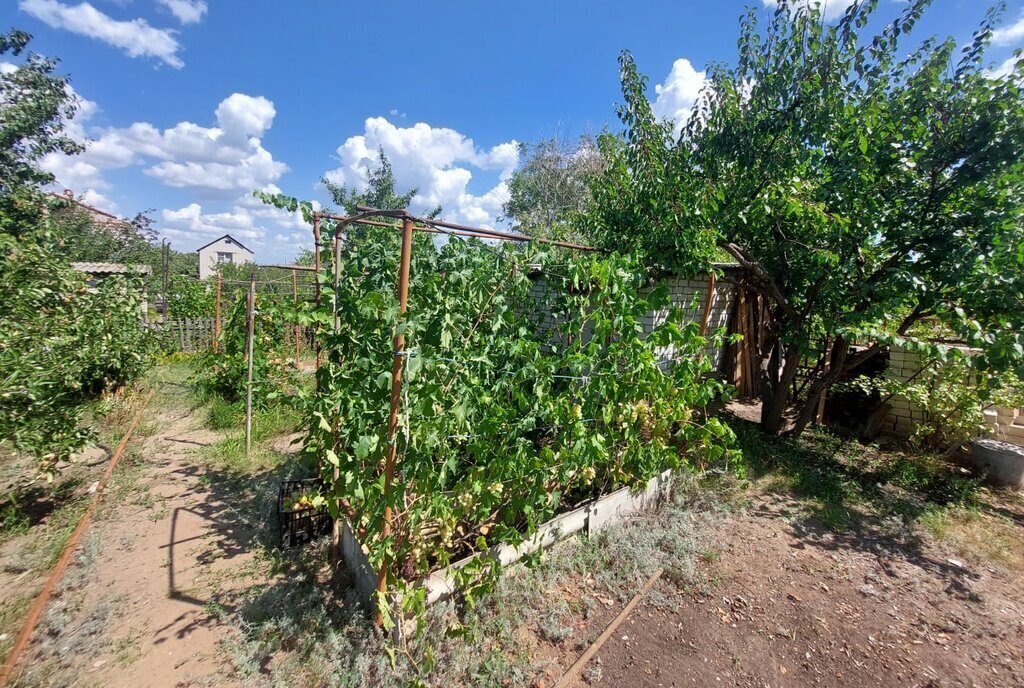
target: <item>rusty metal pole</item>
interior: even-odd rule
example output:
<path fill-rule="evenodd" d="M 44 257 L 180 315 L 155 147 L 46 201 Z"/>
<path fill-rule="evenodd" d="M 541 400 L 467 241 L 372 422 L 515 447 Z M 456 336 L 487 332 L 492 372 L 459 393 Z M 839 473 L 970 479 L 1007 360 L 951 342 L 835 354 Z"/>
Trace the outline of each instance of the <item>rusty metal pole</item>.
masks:
<path fill-rule="evenodd" d="M 250 457 L 252 428 L 252 393 L 253 371 L 253 349 L 256 295 L 256 275 L 254 269 L 250 279 L 247 308 L 247 337 L 246 346 L 247 368 L 246 404 L 245 415 L 245 445 L 246 457 Z"/>
<path fill-rule="evenodd" d="M 320 215 L 314 212 L 313 219 L 314 251 L 314 265 L 316 278 L 314 285 L 315 292 L 314 293 L 316 306 L 319 307 L 321 302 L 321 291 L 319 279 L 321 264 L 321 251 L 320 242 L 321 236 Z M 322 362 L 321 357 L 321 349 L 319 339 L 315 337 L 314 346 L 316 358 L 316 366 L 318 370 Z"/>
<path fill-rule="evenodd" d="M 400 327 L 393 338 L 391 393 L 384 474 L 385 478 L 384 489 L 385 506 L 381 534 L 383 539 L 391 538 L 393 513 L 389 503 L 396 469 L 398 420 L 402 388 L 403 369 L 405 361 L 405 335 Z M 400 326 L 407 309 L 411 258 L 414 228 L 412 217 L 406 216 L 403 221 L 402 244 L 397 289 L 400 310 L 399 321 Z M 379 603 L 384 601 L 387 589 L 387 579 L 392 562 L 386 557 L 378 573 L 378 583 Z M 377 624 L 382 624 L 383 620 L 382 614 L 378 609 Z"/>
<path fill-rule="evenodd" d="M 215 353 L 218 349 L 218 343 L 220 331 L 221 309 L 221 298 L 222 276 L 218 269 L 216 284 L 215 309 L 215 314 L 213 332 L 213 349 Z"/>
<path fill-rule="evenodd" d="M 300 350 L 299 335 L 300 327 L 297 322 L 293 324 L 293 331 L 295 342 L 295 366 L 298 370 L 300 366 Z M 293 269 L 292 272 L 293 299 L 293 307 L 297 308 L 297 271 Z"/>
<path fill-rule="evenodd" d="M 333 307 L 334 312 L 333 325 L 333 333 L 336 337 L 341 332 L 341 320 L 338 309 L 340 282 L 341 239 L 342 224 L 338 223 L 335 227 L 333 250 L 333 286 L 334 290 Z M 339 515 L 333 520 L 331 553 L 333 567 L 336 571 L 341 558 L 341 501 L 337 494 L 337 486 L 340 476 L 340 466 L 334 466 L 332 474 L 335 498 L 335 513 Z M 340 456 L 340 417 L 336 408 L 332 418 L 333 436 L 333 451 Z M 337 363 L 338 356 L 334 355 L 331 359 L 332 363 Z"/>

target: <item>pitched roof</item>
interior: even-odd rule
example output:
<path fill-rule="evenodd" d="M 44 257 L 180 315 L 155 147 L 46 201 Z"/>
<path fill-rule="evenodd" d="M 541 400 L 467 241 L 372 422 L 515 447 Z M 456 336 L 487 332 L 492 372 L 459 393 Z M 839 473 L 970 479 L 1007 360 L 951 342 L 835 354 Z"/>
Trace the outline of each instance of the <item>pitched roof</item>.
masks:
<path fill-rule="evenodd" d="M 80 272 L 91 274 L 126 274 L 130 273 L 149 274 L 152 272 L 151 266 L 142 264 L 128 264 L 112 263 L 90 262 L 70 262 L 72 268 Z"/>
<path fill-rule="evenodd" d="M 62 195 L 54 192 L 47 192 L 57 199 L 73 203 L 93 214 L 105 217 L 118 222 L 127 223 L 128 221 L 111 213 L 87 204 L 76 198 L 71 190 L 66 190 Z"/>
<path fill-rule="evenodd" d="M 250 253 L 254 253 L 253 251 L 242 244 L 236 239 L 228 234 L 226 234 L 216 239 L 215 239 L 207 244 L 196 249 L 196 253 L 200 251 L 207 247 L 224 239 L 227 239 L 236 244 Z"/>

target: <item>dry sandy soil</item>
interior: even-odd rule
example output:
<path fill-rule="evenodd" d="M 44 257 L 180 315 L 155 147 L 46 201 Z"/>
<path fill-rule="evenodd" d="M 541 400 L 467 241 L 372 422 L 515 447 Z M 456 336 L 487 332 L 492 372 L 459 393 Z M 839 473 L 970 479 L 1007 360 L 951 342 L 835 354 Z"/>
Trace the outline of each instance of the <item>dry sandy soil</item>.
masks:
<path fill-rule="evenodd" d="M 214 593 L 253 582 L 244 576 L 255 531 L 240 521 L 230 502 L 210 488 L 203 471 L 191 457 L 195 450 L 221 437 L 204 429 L 189 411 L 154 399 L 147 418 L 159 428 L 138 447 L 142 463 L 117 469 L 121 484 L 115 480 L 94 526 L 64 580 L 20 665 L 28 668 L 17 685 L 150 686 L 183 686 L 216 674 L 224 663 L 217 653 L 222 632 L 206 604 Z"/>
<path fill-rule="evenodd" d="M 591 682 L 599 673 L 601 686 L 747 686 L 760 688 L 794 686 L 891 686 L 924 687 L 1024 686 L 1024 589 L 1018 576 L 983 563 L 961 561 L 929 543 L 919 542 L 910 547 L 876 534 L 837 533 L 801 515 L 800 504 L 782 496 L 760 494 L 748 508 L 728 516 L 707 535 L 716 553 L 701 565 L 710 587 L 682 597 L 676 610 L 643 603 L 604 646 L 590 669 Z M 594 621 L 600 628 L 609 621 L 609 613 Z M 1018 527 L 1024 527 L 1024 514 L 1016 513 Z"/>

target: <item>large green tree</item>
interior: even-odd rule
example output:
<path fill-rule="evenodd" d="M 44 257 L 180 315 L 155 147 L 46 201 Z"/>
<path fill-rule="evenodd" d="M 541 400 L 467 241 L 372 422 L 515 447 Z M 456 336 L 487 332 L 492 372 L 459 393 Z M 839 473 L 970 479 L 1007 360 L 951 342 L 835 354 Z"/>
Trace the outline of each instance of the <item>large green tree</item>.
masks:
<path fill-rule="evenodd" d="M 511 220 L 515 229 L 536 236 L 575 240 L 583 240 L 573 222 L 574 217 L 585 210 L 590 200 L 590 186 L 592 179 L 603 169 L 603 160 L 594 137 L 584 135 L 572 144 L 556 136 L 533 144 L 520 144 L 520 154 L 524 161 L 508 181 L 509 197 L 503 208 L 504 218 Z"/>
<path fill-rule="evenodd" d="M 141 371 L 145 361 L 146 335 L 139 326 L 140 296 L 138 285 L 113 277 L 95 289 L 88 289 L 83 275 L 70 268 L 67 249 L 77 238 L 74 225 L 62 217 L 69 201 L 57 200 L 39 188 L 53 178 L 38 167 L 41 157 L 52 151 L 77 152 L 80 148 L 64 134 L 65 121 L 74 115 L 76 103 L 65 78 L 55 74 L 55 61 L 31 54 L 17 68 L 0 74 L 0 442 L 37 457 L 41 471 L 50 474 L 86 442 L 91 433 L 81 424 L 85 402 L 100 393 L 126 383 Z M 14 30 L 0 38 L 0 55 L 24 52 L 30 36 Z"/>
<path fill-rule="evenodd" d="M 623 137 L 601 137 L 608 170 L 597 185 L 585 227 L 609 244 L 633 243 L 654 259 L 691 271 L 706 269 L 716 249 L 727 251 L 742 267 L 738 283 L 763 297 L 769 310 L 757 352 L 763 430 L 800 432 L 811 421 L 818 396 L 890 342 L 927 346 L 934 334 L 954 335 L 982 348 L 981 368 L 1020 370 L 1024 359 L 1024 232 L 1021 219 L 1024 208 L 1024 108 L 1021 67 L 1004 78 L 990 72 L 984 54 L 1000 12 L 989 11 L 968 46 L 960 50 L 953 39 L 928 38 L 911 46 L 908 38 L 931 2 L 913 0 L 875 36 L 865 31 L 877 8 L 878 0 L 859 0 L 833 26 L 823 22 L 819 12 L 800 2 L 783 2 L 765 23 L 753 8 L 742 19 L 735 63 L 710 65 L 703 94 L 677 138 L 671 122 L 658 121 L 647 98 L 646 83 L 628 53 L 621 58 Z M 794 381 L 803 364 L 810 377 L 799 396 Z"/>

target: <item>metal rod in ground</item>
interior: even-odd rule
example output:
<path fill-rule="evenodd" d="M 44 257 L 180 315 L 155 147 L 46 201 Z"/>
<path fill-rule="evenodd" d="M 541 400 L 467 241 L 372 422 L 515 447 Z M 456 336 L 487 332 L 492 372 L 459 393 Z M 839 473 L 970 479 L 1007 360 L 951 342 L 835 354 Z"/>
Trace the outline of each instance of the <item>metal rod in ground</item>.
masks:
<path fill-rule="evenodd" d="M 639 592 L 635 595 L 621 612 L 593 643 L 559 679 L 554 688 L 565 688 L 579 671 L 584 667 L 629 615 L 642 598 L 650 589 L 662 574 L 664 570 L 659 567 Z"/>
<path fill-rule="evenodd" d="M 251 276 L 247 304 L 247 336 L 246 343 L 247 375 L 245 421 L 245 444 L 246 458 L 250 456 L 251 449 L 252 421 L 252 394 L 253 372 L 253 349 L 256 293 L 256 275 L 254 270 Z"/>
<path fill-rule="evenodd" d="M 213 341 L 213 350 L 218 351 L 218 343 L 220 331 L 221 309 L 221 297 L 222 277 L 220 272 L 218 270 L 217 275 L 216 287 L 215 310 Z"/>
<path fill-rule="evenodd" d="M 16 638 L 0 670 L 0 686 L 8 685 L 20 655 L 27 645 L 45 609 L 47 603 L 68 565 L 82 535 L 90 523 L 96 507 L 103 495 L 105 487 L 114 469 L 120 460 L 134 431 L 154 392 L 151 391 L 142 402 L 121 440 L 111 457 L 109 464 L 98 482 L 88 507 L 69 539 L 61 556 L 49 575 L 28 613 Z"/>
<path fill-rule="evenodd" d="M 343 226 L 340 222 L 335 228 L 332 259 L 334 296 L 333 301 L 334 316 L 333 321 L 333 333 L 336 337 L 341 332 L 341 317 L 339 312 L 341 269 L 341 235 Z M 336 517 L 333 522 L 332 529 L 332 535 L 331 558 L 334 570 L 337 571 L 341 558 L 341 524 L 340 517 Z M 333 415 L 333 449 L 336 455 L 340 455 L 340 415 L 336 409 Z M 340 498 L 337 494 L 337 487 L 340 477 L 340 466 L 334 466 L 332 474 L 335 497 L 335 514 L 341 514 L 341 503 Z M 331 364 L 337 363 L 337 356 L 331 356 Z M 336 340 L 334 346 L 337 346 Z"/>
<path fill-rule="evenodd" d="M 393 516 L 390 499 L 396 469 L 398 417 L 401 398 L 405 341 L 405 337 L 401 325 L 407 309 L 414 226 L 412 218 L 407 216 L 403 221 L 402 244 L 397 288 L 399 303 L 399 326 L 394 337 L 389 421 L 387 432 L 387 442 L 384 472 L 384 496 L 385 504 L 381 536 L 385 540 L 391 537 Z M 393 562 L 386 556 L 377 575 L 378 604 L 385 604 L 388 575 Z M 383 615 L 378 608 L 377 625 L 383 624 Z"/>
<path fill-rule="evenodd" d="M 321 302 L 321 291 L 319 279 L 321 264 L 321 248 L 320 244 L 321 234 L 320 216 L 314 213 L 313 220 L 314 252 L 314 261 L 315 274 L 314 292 L 316 305 L 319 309 Z M 321 347 L 319 339 L 315 337 L 314 344 L 317 371 L 321 364 Z M 317 374 L 318 381 L 316 386 L 319 392 L 319 374 Z"/>
<path fill-rule="evenodd" d="M 299 344 L 299 326 L 297 322 L 293 326 L 293 331 L 295 342 L 295 367 L 298 369 L 300 365 L 299 362 L 300 353 Z M 292 272 L 293 300 L 293 307 L 297 308 L 298 299 L 297 296 L 297 273 L 295 269 Z"/>

